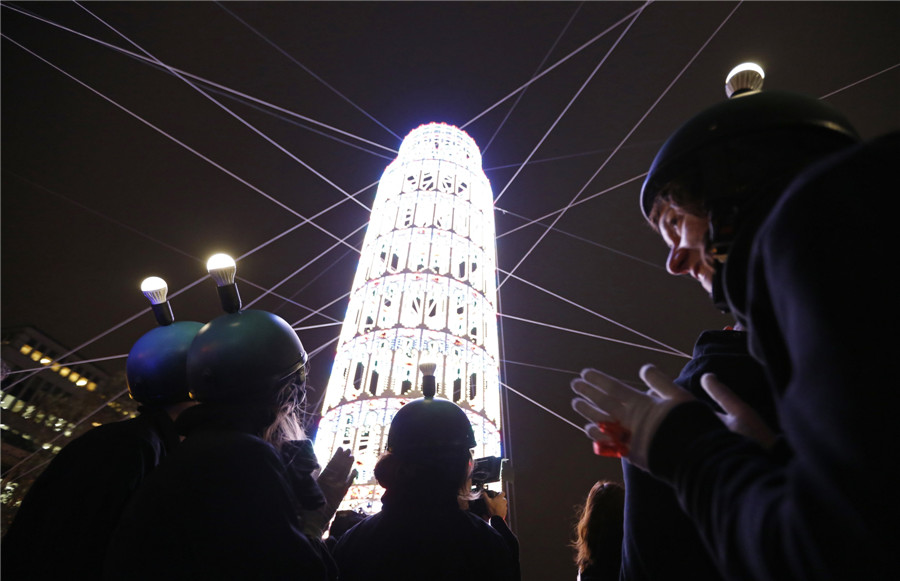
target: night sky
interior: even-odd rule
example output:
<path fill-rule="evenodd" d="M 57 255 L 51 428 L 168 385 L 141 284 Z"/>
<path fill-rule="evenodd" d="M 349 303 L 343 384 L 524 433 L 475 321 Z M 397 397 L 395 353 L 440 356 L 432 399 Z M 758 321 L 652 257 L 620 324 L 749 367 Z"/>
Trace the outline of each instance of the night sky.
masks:
<path fill-rule="evenodd" d="M 577 505 L 597 479 L 622 477 L 618 461 L 595 457 L 570 405 L 569 379 L 588 365 L 633 382 L 646 361 L 676 374 L 700 331 L 729 324 L 693 281 L 668 276 L 662 265 L 667 251 L 639 214 L 637 199 L 643 176 L 663 140 L 694 113 L 724 98 L 724 76 L 738 63 L 753 59 L 766 69 L 766 87 L 820 96 L 847 114 L 865 138 L 900 127 L 900 3 L 892 2 L 364 2 L 2 2 L 2 326 L 32 325 L 89 359 L 122 355 L 155 323 L 138 285 L 150 274 L 166 278 L 176 319 L 208 321 L 221 313 L 213 282 L 205 277 L 205 258 L 218 251 L 238 257 L 238 283 L 245 306 L 273 311 L 295 326 L 312 358 L 311 386 L 324 390 L 377 182 L 408 131 L 434 120 L 464 128 L 480 147 L 496 201 L 502 371 L 509 422 L 503 429 L 514 472 L 511 523 L 520 540 L 524 580 L 575 579 L 569 543 Z M 124 370 L 124 357 L 97 364 L 112 374 Z"/>

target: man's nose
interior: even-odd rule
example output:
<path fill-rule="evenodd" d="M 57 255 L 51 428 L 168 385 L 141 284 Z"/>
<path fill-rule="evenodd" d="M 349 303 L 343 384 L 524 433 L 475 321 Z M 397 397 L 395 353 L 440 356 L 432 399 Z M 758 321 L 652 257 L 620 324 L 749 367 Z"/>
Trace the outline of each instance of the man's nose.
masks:
<path fill-rule="evenodd" d="M 667 270 L 671 275 L 681 275 L 690 273 L 691 263 L 691 250 L 678 246 L 671 248 L 666 264 Z"/>

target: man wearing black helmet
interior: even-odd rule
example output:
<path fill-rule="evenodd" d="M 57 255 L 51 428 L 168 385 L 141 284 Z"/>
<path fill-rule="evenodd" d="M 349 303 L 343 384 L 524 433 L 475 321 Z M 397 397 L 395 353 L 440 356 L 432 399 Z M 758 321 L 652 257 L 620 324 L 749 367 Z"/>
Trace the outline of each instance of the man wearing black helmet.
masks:
<path fill-rule="evenodd" d="M 900 519 L 898 446 L 893 427 L 900 398 L 889 362 L 897 341 L 886 340 L 882 329 L 895 327 L 865 308 L 886 295 L 884 250 L 892 244 L 894 219 L 881 200 L 893 187 L 893 166 L 900 157 L 900 134 L 893 133 L 862 144 L 845 117 L 820 101 L 792 94 L 761 92 L 756 86 L 699 114 L 671 136 L 654 160 L 642 193 L 642 210 L 670 247 L 668 270 L 707 282 L 713 299 L 748 329 L 751 354 L 762 364 L 776 404 L 786 454 L 771 454 L 742 426 L 720 421 L 712 410 L 648 365 L 640 373 L 652 391 L 644 393 L 590 368 L 572 383 L 575 409 L 592 422 L 585 429 L 602 451 L 618 454 L 672 486 L 727 579 L 886 579 L 900 571 Z M 703 376 L 704 386 L 726 403 L 727 393 L 714 377 Z"/>
<path fill-rule="evenodd" d="M 3 579 L 99 579 L 109 539 L 127 503 L 145 478 L 180 441 L 173 421 L 184 408 L 194 405 L 189 400 L 185 369 L 188 348 L 203 324 L 189 321 L 170 322 L 145 334 L 133 345 L 127 360 L 127 383 L 131 398 L 141 403 L 138 417 L 94 428 L 65 446 L 30 488 L 2 544 Z M 53 551 L 53 558 L 46 557 L 48 549 Z"/>
<path fill-rule="evenodd" d="M 366 519 L 342 535 L 333 551 L 343 581 L 483 580 L 488 581 L 519 580 L 518 562 L 503 537 L 481 518 L 461 508 L 458 499 L 465 491 L 472 467 L 471 450 L 476 444 L 472 427 L 464 411 L 451 401 L 434 397 L 434 376 L 426 374 L 423 379 L 423 397 L 405 404 L 394 416 L 388 434 L 387 453 L 380 458 L 374 469 L 376 480 L 385 488 L 382 511 Z"/>

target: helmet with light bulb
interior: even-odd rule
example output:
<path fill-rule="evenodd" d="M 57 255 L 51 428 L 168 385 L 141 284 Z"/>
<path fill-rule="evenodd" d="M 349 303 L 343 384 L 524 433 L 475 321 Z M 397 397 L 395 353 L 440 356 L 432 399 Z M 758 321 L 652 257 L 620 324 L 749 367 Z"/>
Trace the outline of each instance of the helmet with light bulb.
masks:
<path fill-rule="evenodd" d="M 200 329 L 189 350 L 187 360 L 187 374 L 191 397 L 202 402 L 274 402 L 280 390 L 289 383 L 305 384 L 307 355 L 296 333 L 284 319 L 270 312 L 259 310 L 246 310 L 223 315 L 209 322 Z"/>
<path fill-rule="evenodd" d="M 648 221 L 656 198 L 670 182 L 683 176 L 693 175 L 691 182 L 700 189 L 696 194 L 706 200 L 729 196 L 752 195 L 753 178 L 766 170 L 758 165 L 768 157 L 779 157 L 791 151 L 791 147 L 781 147 L 783 141 L 797 135 L 799 142 L 821 143 L 821 150 L 836 150 L 859 141 L 859 135 L 843 114 L 819 99 L 787 92 L 761 91 L 763 75 L 762 69 L 751 63 L 745 63 L 732 70 L 726 81 L 726 92 L 729 99 L 703 111 L 685 123 L 669 137 L 655 156 L 642 188 L 641 209 Z M 797 151 L 796 156 L 803 156 L 805 151 Z M 755 152 L 748 158 L 742 153 Z"/>
<path fill-rule="evenodd" d="M 466 451 L 476 446 L 473 429 L 464 411 L 457 404 L 442 398 L 424 397 L 412 401 L 402 406 L 395 415 L 389 430 L 387 445 L 387 451 L 400 454 L 417 455 L 448 451 Z"/>
<path fill-rule="evenodd" d="M 175 322 L 172 309 L 167 299 L 168 285 L 161 277 L 152 276 L 144 279 L 140 287 L 143 294 L 150 301 L 153 313 L 160 326 L 143 335 L 133 346 L 126 361 L 126 382 L 131 398 L 143 404 L 156 405 L 167 405 L 190 400 L 186 372 L 187 354 L 190 346 L 203 324 L 191 321 Z"/>
<path fill-rule="evenodd" d="M 203 324 L 191 321 L 179 321 L 155 328 L 142 336 L 134 345 L 130 351 L 126 363 L 126 373 L 127 385 L 131 398 L 143 404 L 166 405 L 190 400 L 186 374 L 187 354 L 190 346 Z"/>
<path fill-rule="evenodd" d="M 652 223 L 659 218 L 653 214 L 658 200 L 668 199 L 689 213 L 706 216 L 709 220 L 708 247 L 711 255 L 717 259 L 712 296 L 717 306 L 727 311 L 721 285 L 721 263 L 725 262 L 742 227 L 757 222 L 768 210 L 783 190 L 803 169 L 819 159 L 860 141 L 859 135 L 845 116 L 823 101 L 794 93 L 762 90 L 763 70 L 753 63 L 744 63 L 731 71 L 726 81 L 727 100 L 708 108 L 687 121 L 668 138 L 655 156 L 641 190 L 640 203 L 643 216 Z"/>
<path fill-rule="evenodd" d="M 467 451 L 476 446 L 474 432 L 466 413 L 456 404 L 448 400 L 435 397 L 434 364 L 424 364 L 419 367 L 423 370 L 423 392 L 425 397 L 411 401 L 400 408 L 395 415 L 390 425 L 387 442 L 387 452 L 404 455 L 427 455 L 444 452 Z"/>

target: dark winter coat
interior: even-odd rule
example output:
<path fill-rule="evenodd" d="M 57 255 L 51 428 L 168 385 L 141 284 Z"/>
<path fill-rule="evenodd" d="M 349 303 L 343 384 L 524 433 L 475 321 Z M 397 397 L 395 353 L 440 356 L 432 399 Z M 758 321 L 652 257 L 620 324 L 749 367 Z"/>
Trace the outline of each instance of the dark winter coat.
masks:
<path fill-rule="evenodd" d="M 652 581 L 673 577 L 678 573 L 697 581 L 711 581 L 723 578 L 702 541 L 694 524 L 681 508 L 671 487 L 623 460 L 623 472 L 626 484 L 625 513 L 621 580 L 626 581 Z M 695 344 L 691 361 L 684 368 L 674 382 L 697 397 L 714 405 L 700 385 L 700 378 L 704 373 L 713 372 L 740 397 L 758 412 L 770 427 L 777 430 L 774 404 L 762 367 L 748 354 L 746 333 L 741 331 L 717 330 L 702 333 Z"/>
<path fill-rule="evenodd" d="M 178 443 L 179 439 L 174 423 L 164 410 L 144 407 L 137 418 L 102 425 L 87 432 L 64 447 L 29 489 L 2 543 L 2 572 L 4 580 L 99 579 L 107 543 L 126 505 L 143 480 Z"/>
<path fill-rule="evenodd" d="M 426 494 L 413 498 L 396 497 L 387 491 L 382 500 L 383 510 L 358 524 L 340 538 L 333 552 L 341 577 L 341 581 L 418 581 L 426 579 L 430 581 L 518 581 L 518 566 L 513 551 L 502 536 L 481 518 L 460 508 L 454 496 L 436 499 Z"/>
<path fill-rule="evenodd" d="M 747 322 L 752 353 L 763 365 L 773 387 L 783 435 L 793 454 L 787 462 L 777 462 L 748 440 L 727 433 L 708 407 L 698 401 L 679 405 L 665 418 L 650 447 L 650 472 L 673 485 L 683 505 L 730 579 L 781 579 L 891 579 L 900 571 L 900 444 L 896 432 L 900 393 L 893 361 L 897 354 L 895 294 L 891 281 L 896 263 L 895 167 L 900 157 L 900 132 L 834 155 L 806 171 L 786 190 L 753 237 L 746 274 L 746 303 L 733 305 Z"/>
<path fill-rule="evenodd" d="M 274 447 L 255 435 L 264 423 L 244 409 L 223 409 L 201 404 L 184 412 L 178 419 L 178 427 L 187 437 L 177 451 L 169 457 L 147 481 L 128 508 L 114 537 L 104 571 L 104 579 L 273 579 L 325 580 L 329 578 L 326 555 L 320 542 L 308 540 L 301 531 L 298 513 L 303 492 L 294 490 L 295 476 Z"/>

